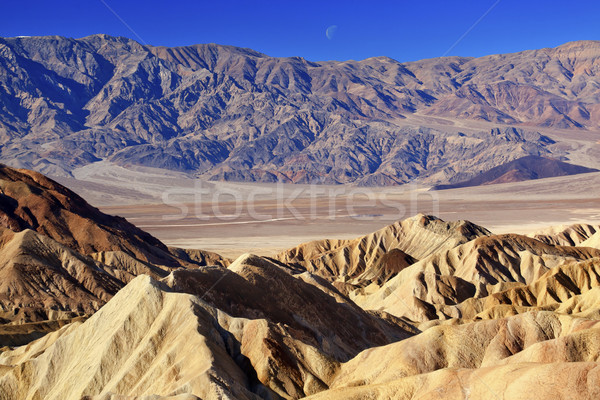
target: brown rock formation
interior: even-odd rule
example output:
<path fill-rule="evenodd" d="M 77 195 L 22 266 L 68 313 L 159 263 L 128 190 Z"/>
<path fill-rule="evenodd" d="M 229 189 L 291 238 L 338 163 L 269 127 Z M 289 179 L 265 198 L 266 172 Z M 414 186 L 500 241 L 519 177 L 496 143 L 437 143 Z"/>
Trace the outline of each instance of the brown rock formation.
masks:
<path fill-rule="evenodd" d="M 5 347 L 0 349 L 0 399 L 284 399 L 340 399 L 543 398 L 591 399 L 599 396 L 600 324 L 600 254 L 597 227 L 587 225 L 553 228 L 528 236 L 511 234 L 495 235 L 467 221 L 449 222 L 421 214 L 357 239 L 313 241 L 291 249 L 273 259 L 246 254 L 231 262 L 209 252 L 169 249 L 125 221 L 102 214 L 85 203 L 72 203 L 71 192 L 34 174 L 4 168 L 2 201 L 3 223 L 0 234 L 0 339 Z M 176 268 L 152 262 L 159 256 L 176 263 Z M 98 234 L 99 244 L 85 230 L 90 226 Z"/>

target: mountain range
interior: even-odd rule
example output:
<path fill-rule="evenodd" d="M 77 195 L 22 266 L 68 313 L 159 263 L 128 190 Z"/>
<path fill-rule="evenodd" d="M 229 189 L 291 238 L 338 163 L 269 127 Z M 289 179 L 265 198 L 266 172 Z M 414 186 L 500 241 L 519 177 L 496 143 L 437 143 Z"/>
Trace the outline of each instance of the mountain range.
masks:
<path fill-rule="evenodd" d="M 509 234 L 497 235 L 469 221 L 445 221 L 422 213 L 352 240 L 325 239 L 303 243 L 271 258 L 247 253 L 232 261 L 208 252 L 170 248 L 124 219 L 104 214 L 68 189 L 36 172 L 0 167 L 0 399 L 301 399 L 379 399 L 500 398 L 529 399 L 534 397 L 582 399 L 598 398 L 600 371 L 600 226 L 581 224 L 547 229 L 526 235 Z"/>
<path fill-rule="evenodd" d="M 586 132 L 600 128 L 600 42 L 579 41 L 552 48 L 476 58 L 447 57 L 405 63 L 381 56 L 364 60 L 312 62 L 298 57 L 276 58 L 248 49 L 211 44 L 172 48 L 143 45 L 127 38 L 96 35 L 78 39 L 55 36 L 15 38 L 0 38 L 0 161 L 10 166 L 31 168 L 53 176 L 70 176 L 76 168 L 102 161 L 128 167 L 142 166 L 187 172 L 204 179 L 219 180 L 307 183 L 352 183 L 362 185 L 396 185 L 417 180 L 430 185 L 462 182 L 493 168 L 524 156 L 540 156 L 569 161 L 569 147 L 537 131 L 552 129 Z"/>

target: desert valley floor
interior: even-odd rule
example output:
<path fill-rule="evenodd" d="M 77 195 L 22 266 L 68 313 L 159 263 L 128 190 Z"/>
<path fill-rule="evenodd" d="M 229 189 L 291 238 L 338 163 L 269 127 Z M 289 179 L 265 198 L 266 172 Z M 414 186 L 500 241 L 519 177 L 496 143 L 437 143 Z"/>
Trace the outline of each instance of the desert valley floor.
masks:
<path fill-rule="evenodd" d="M 348 239 L 367 234 L 399 220 L 421 213 L 434 214 L 445 220 L 468 220 L 486 227 L 495 233 L 530 233 L 552 226 L 582 223 L 600 224 L 600 173 L 594 173 L 530 181 L 428 192 L 427 187 L 411 186 L 407 187 L 365 188 L 330 186 L 282 185 L 279 193 L 275 184 L 203 182 L 210 189 L 204 197 L 194 197 L 195 180 L 189 178 L 159 179 L 148 173 L 134 175 L 131 171 L 125 172 L 112 168 L 110 172 L 86 177 L 88 181 L 59 178 L 57 179 L 90 199 L 106 213 L 120 215 L 164 241 L 168 245 L 209 250 L 230 257 L 249 252 L 270 256 L 306 241 L 325 238 Z M 134 190 L 147 194 L 143 204 L 126 204 L 132 200 L 123 195 L 131 184 L 131 175 L 136 176 Z M 217 186 L 239 195 L 239 202 L 233 202 L 231 196 L 223 195 L 217 205 L 221 218 L 214 215 L 212 194 L 217 191 Z M 166 190 L 178 196 L 174 205 L 163 204 L 160 194 Z M 249 194 L 254 190 L 259 193 L 251 204 L 259 215 L 258 220 L 249 215 Z M 283 208 L 277 197 L 278 193 L 291 200 Z M 187 207 L 187 215 L 182 215 L 181 207 Z M 196 212 L 197 202 L 203 202 L 200 210 Z M 311 189 L 318 193 L 311 198 Z"/>

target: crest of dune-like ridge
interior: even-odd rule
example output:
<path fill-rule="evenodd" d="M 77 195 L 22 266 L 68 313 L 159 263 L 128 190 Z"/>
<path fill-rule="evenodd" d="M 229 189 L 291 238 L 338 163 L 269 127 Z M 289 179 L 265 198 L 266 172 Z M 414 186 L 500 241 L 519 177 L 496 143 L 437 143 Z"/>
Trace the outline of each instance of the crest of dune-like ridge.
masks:
<path fill-rule="evenodd" d="M 600 231 L 600 226 L 587 224 L 576 224 L 572 225 L 567 225 L 555 226 L 547 228 L 528 234 L 528 236 L 548 244 L 567 246 L 577 246 L 591 237 L 597 232 Z"/>
<path fill-rule="evenodd" d="M 597 232 L 586 240 L 580 243 L 578 246 L 585 247 L 590 247 L 598 249 L 600 249 L 600 232 Z"/>
<path fill-rule="evenodd" d="M 76 399 L 113 393 L 125 395 L 174 395 L 181 392 L 192 393 L 201 398 L 251 399 L 256 397 L 246 390 L 247 378 L 227 353 L 226 346 L 214 322 L 214 318 L 193 296 L 168 292 L 150 277 L 140 276 L 134 280 L 111 301 L 86 322 L 72 326 L 12 352 L 3 353 L 0 358 L 4 373 L 0 379 L 1 392 L 19 398 Z M 43 353 L 35 356 L 43 348 Z"/>
<path fill-rule="evenodd" d="M 424 321 L 433 318 L 436 314 L 434 304 L 457 304 L 473 297 L 484 297 L 491 293 L 522 284 L 528 284 L 538 279 L 551 269 L 565 263 L 588 260 L 600 256 L 600 252 L 596 249 L 580 247 L 567 247 L 549 245 L 525 236 L 510 234 L 479 238 L 448 250 L 435 253 L 404 270 L 381 287 L 369 292 L 357 292 L 353 299 L 365 309 L 384 310 L 398 316 L 406 316 L 414 320 Z"/>
<path fill-rule="evenodd" d="M 329 280 L 346 292 L 358 287 L 366 286 L 374 282 L 382 284 L 413 263 L 428 256 L 433 253 L 450 249 L 479 237 L 489 235 L 489 231 L 467 221 L 446 222 L 434 217 L 420 214 L 414 217 L 403 220 L 368 235 L 350 240 L 324 240 L 308 242 L 277 255 L 278 260 L 296 265 Z"/>

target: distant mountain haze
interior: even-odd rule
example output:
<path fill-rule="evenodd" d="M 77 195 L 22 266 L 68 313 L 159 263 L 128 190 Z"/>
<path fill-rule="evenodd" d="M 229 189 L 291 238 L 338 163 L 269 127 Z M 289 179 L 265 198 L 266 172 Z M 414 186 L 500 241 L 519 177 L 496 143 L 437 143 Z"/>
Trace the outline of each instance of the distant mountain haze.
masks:
<path fill-rule="evenodd" d="M 53 176 L 69 176 L 74 169 L 103 159 L 122 166 L 143 166 L 188 172 L 205 179 L 218 180 L 305 183 L 352 183 L 362 185 L 401 184 L 417 180 L 427 184 L 455 183 L 468 180 L 480 173 L 527 155 L 564 159 L 564 149 L 536 130 L 542 128 L 593 130 L 600 126 L 600 42 L 588 41 L 572 42 L 556 48 L 477 58 L 448 57 L 403 63 L 382 56 L 359 61 L 312 62 L 298 57 L 274 58 L 252 50 L 211 44 L 172 48 L 145 46 L 127 38 L 95 35 L 79 39 L 59 37 L 0 38 L 0 161 L 10 166 L 32 168 Z M 443 129 L 419 122 L 435 117 L 459 121 L 465 129 L 455 126 Z M 497 124 L 498 128 L 467 128 L 481 122 Z"/>

